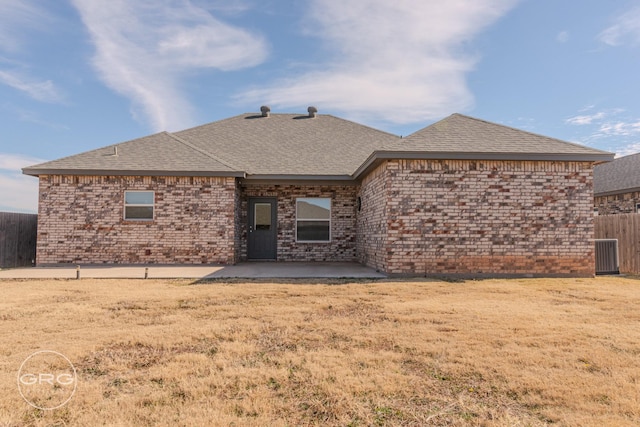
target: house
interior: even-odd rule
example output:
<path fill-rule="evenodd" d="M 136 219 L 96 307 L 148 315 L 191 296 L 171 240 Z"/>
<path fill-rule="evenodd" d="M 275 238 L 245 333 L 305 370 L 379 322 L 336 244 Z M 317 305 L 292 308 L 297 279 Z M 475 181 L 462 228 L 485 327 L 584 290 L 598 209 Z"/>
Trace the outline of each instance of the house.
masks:
<path fill-rule="evenodd" d="M 318 114 L 313 106 L 306 115 L 274 114 L 265 106 L 258 114 L 244 114 L 183 131 L 160 133 L 25 168 L 22 172 L 40 179 L 37 264 L 78 263 L 234 263 L 247 260 L 309 261 L 356 261 L 393 275 L 559 275 L 590 276 L 594 274 L 593 224 L 593 164 L 612 159 L 613 154 L 461 115 L 456 113 L 405 138 L 329 115 Z"/>
<path fill-rule="evenodd" d="M 599 215 L 604 215 L 634 213 L 640 213 L 640 153 L 618 158 L 611 162 L 597 165 L 594 169 L 594 202 L 595 212 Z"/>

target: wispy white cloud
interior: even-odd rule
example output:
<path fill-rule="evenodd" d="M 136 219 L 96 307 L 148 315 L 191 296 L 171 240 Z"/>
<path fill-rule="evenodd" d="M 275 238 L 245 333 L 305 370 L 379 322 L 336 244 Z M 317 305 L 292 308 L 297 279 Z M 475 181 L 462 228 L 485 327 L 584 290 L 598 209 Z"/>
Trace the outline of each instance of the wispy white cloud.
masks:
<path fill-rule="evenodd" d="M 604 123 L 600 126 L 599 131 L 601 134 L 611 136 L 629 136 L 640 135 L 640 119 L 639 121 L 625 122 L 621 121 Z"/>
<path fill-rule="evenodd" d="M 266 87 L 257 87 L 238 94 L 236 98 L 239 103 L 254 104 L 264 102 L 279 107 L 302 107 L 313 104 L 330 106 L 351 118 L 367 122 L 414 123 L 467 109 L 473 104 L 473 97 L 466 85 L 466 73 L 472 71 L 480 56 L 466 49 L 466 44 L 484 29 L 504 15 L 515 4 L 515 0 L 458 0 L 417 2 L 413 0 L 363 0 L 346 2 L 342 0 L 317 0 L 309 4 L 309 12 L 304 22 L 306 35 L 320 39 L 318 47 L 326 49 L 332 57 L 324 63 L 315 64 L 315 70 L 304 69 L 299 76 L 282 79 Z"/>
<path fill-rule="evenodd" d="M 563 31 L 557 34 L 559 35 L 556 36 L 556 40 L 561 43 L 566 43 L 569 39 L 569 32 L 567 31 Z"/>
<path fill-rule="evenodd" d="M 623 146 L 616 150 L 616 157 L 621 157 L 633 154 L 639 153 L 640 151 L 640 142 L 635 142 Z"/>
<path fill-rule="evenodd" d="M 572 125 L 584 126 L 586 125 L 595 126 L 595 129 L 590 137 L 592 139 L 596 139 L 604 137 L 627 137 L 640 135 L 640 120 L 626 117 L 619 117 L 626 110 L 622 109 L 611 109 L 596 112 L 592 114 L 584 115 L 579 115 L 566 119 L 565 123 Z"/>
<path fill-rule="evenodd" d="M 26 123 L 30 123 L 53 130 L 60 131 L 69 130 L 69 127 L 60 123 L 42 118 L 42 114 L 35 109 L 28 109 L 8 102 L 0 103 L 0 115 L 4 115 L 6 118 L 11 117 L 11 121 L 15 119 Z"/>
<path fill-rule="evenodd" d="M 43 162 L 42 159 L 21 155 L 4 153 L 0 153 L 0 210 L 22 212 L 37 212 L 38 192 L 38 179 L 33 177 L 28 176 L 21 174 L 21 168 Z"/>
<path fill-rule="evenodd" d="M 628 43 L 636 45 L 640 43 L 640 7 L 635 7 L 616 17 L 613 24 L 598 35 L 599 40 L 604 43 L 611 46 L 617 46 Z"/>
<path fill-rule="evenodd" d="M 14 0 L 0 0 L 0 50 L 15 52 L 22 48 L 24 42 L 21 36 L 23 28 L 36 29 L 41 27 L 43 22 L 50 22 L 51 20 L 48 14 L 41 9 L 36 1 L 30 0 L 12 1 Z"/>
<path fill-rule="evenodd" d="M 192 107 L 179 86 L 191 70 L 211 68 L 225 71 L 254 66 L 266 59 L 268 48 L 262 37 L 243 29 L 225 23 L 213 16 L 210 11 L 196 5 L 188 0 L 169 0 L 160 2 L 153 0 L 140 0 L 133 2 L 122 0 L 99 1 L 89 0 L 72 0 L 91 36 L 96 49 L 93 64 L 102 79 L 109 87 L 132 101 L 134 117 L 144 117 L 154 130 L 177 129 L 193 124 Z"/>
<path fill-rule="evenodd" d="M 578 115 L 565 119 L 565 123 L 572 125 L 580 126 L 598 124 L 603 124 L 605 120 L 609 120 L 620 115 L 626 111 L 621 108 L 613 108 L 597 110 L 595 105 L 589 105 L 579 110 L 580 111 Z"/>
<path fill-rule="evenodd" d="M 40 30 L 51 24 L 54 20 L 37 2 L 30 0 L 18 1 L 0 0 L 0 51 L 4 55 L 0 57 L 0 83 L 22 92 L 35 100 L 54 103 L 61 102 L 63 98 L 62 93 L 50 79 L 41 79 L 32 77 L 25 69 L 29 68 L 21 61 L 14 58 L 21 55 L 23 51 L 29 51 L 25 48 L 26 32 Z"/>
<path fill-rule="evenodd" d="M 525 130 L 531 131 L 535 131 L 537 125 L 536 120 L 536 119 L 528 117 L 518 117 L 515 122 L 514 124 L 507 124 L 514 127 Z"/>
<path fill-rule="evenodd" d="M 51 80 L 38 81 L 28 76 L 14 71 L 4 70 L 0 70 L 0 83 L 7 85 L 17 90 L 24 92 L 33 99 L 44 102 L 57 103 L 62 101 L 63 97 L 60 91 Z"/>
<path fill-rule="evenodd" d="M 640 137 L 640 119 L 632 116 L 624 109 L 620 108 L 614 108 L 598 110 L 595 105 L 589 105 L 579 111 L 581 114 L 565 119 L 565 123 L 570 125 L 579 127 L 583 133 L 577 140 L 581 143 L 588 145 L 597 141 L 600 147 L 608 146 L 608 150 L 616 152 L 618 156 L 630 154 L 640 151 L 640 144 L 638 140 Z"/>
<path fill-rule="evenodd" d="M 565 119 L 565 123 L 573 125 L 587 125 L 591 124 L 595 121 L 605 118 L 607 114 L 602 111 L 593 114 L 587 115 L 579 115 Z"/>
<path fill-rule="evenodd" d="M 6 172 L 4 171 L 21 172 L 21 168 L 44 162 L 46 160 L 40 159 L 35 157 L 18 154 L 0 153 L 0 171 Z"/>

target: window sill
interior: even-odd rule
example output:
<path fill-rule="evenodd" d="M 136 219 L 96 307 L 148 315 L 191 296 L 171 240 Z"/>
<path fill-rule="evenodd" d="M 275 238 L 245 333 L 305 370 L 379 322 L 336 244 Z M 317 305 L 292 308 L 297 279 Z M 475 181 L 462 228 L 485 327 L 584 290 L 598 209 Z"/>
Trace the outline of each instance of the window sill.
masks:
<path fill-rule="evenodd" d="M 136 224 L 137 225 L 150 224 L 154 224 L 156 220 L 150 219 L 125 219 L 121 221 L 121 224 L 130 225 Z"/>

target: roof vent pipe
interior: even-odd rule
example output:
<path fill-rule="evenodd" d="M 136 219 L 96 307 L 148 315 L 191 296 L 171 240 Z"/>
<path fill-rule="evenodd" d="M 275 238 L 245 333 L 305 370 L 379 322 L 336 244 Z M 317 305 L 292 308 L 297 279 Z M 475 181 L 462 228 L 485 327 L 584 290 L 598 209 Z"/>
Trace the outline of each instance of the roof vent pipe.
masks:
<path fill-rule="evenodd" d="M 313 106 L 309 106 L 307 110 L 310 118 L 315 118 L 317 114 L 317 108 Z"/>
<path fill-rule="evenodd" d="M 261 106 L 260 109 L 262 116 L 263 117 L 268 117 L 270 116 L 270 112 L 271 110 L 269 106 Z"/>

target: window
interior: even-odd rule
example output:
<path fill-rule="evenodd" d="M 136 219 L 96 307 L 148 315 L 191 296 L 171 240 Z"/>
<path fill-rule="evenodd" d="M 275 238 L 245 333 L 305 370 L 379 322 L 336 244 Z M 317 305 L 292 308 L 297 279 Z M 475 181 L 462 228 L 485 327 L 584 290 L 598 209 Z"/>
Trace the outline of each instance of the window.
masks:
<path fill-rule="evenodd" d="M 125 191 L 124 220 L 153 220 L 154 216 L 154 191 Z"/>
<path fill-rule="evenodd" d="M 330 242 L 331 199 L 327 198 L 298 198 L 296 201 L 296 241 L 301 242 Z"/>
<path fill-rule="evenodd" d="M 265 230 L 267 231 L 271 229 L 272 217 L 272 207 L 271 203 L 254 203 L 254 230 Z"/>
<path fill-rule="evenodd" d="M 640 213 L 640 203 L 636 203 L 636 213 Z"/>

